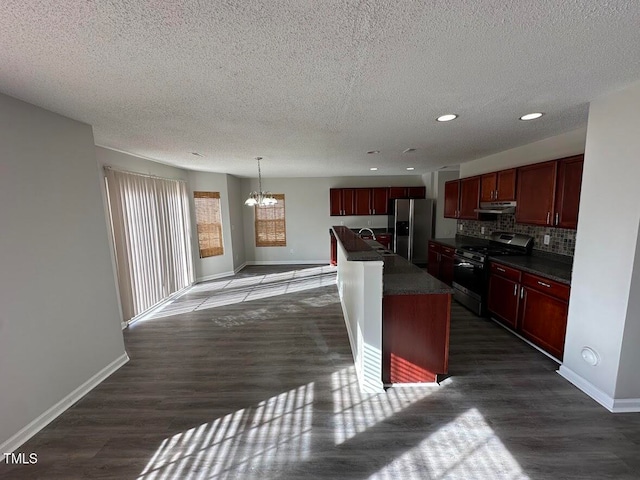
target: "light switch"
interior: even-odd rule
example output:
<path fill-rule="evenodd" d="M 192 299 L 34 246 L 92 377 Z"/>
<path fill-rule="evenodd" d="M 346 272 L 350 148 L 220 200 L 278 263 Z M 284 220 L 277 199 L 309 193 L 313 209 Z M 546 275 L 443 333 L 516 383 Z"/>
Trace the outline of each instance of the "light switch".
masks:
<path fill-rule="evenodd" d="M 544 245 L 549 245 L 550 243 L 550 235 L 546 234 L 548 235 L 544 235 Z"/>
<path fill-rule="evenodd" d="M 485 227 L 481 227 L 481 234 L 485 234 Z"/>

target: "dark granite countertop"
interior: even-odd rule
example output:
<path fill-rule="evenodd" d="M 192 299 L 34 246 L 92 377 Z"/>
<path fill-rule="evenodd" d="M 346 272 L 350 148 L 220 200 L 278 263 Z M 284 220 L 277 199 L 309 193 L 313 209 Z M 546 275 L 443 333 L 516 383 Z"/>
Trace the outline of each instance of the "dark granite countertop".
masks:
<path fill-rule="evenodd" d="M 510 256 L 490 257 L 492 261 L 498 262 L 521 270 L 530 273 L 542 276 L 558 282 L 570 285 L 571 281 L 572 265 L 572 258 L 567 256 L 537 252 L 534 251 L 531 256 Z"/>
<path fill-rule="evenodd" d="M 374 249 L 385 248 L 374 240 L 363 240 L 348 228 L 343 226 L 334 226 L 333 231 L 347 252 L 347 260 L 354 261 L 383 261 L 383 295 L 441 294 L 450 294 L 454 291 L 450 287 L 400 256 L 395 254 L 380 254 Z"/>
<path fill-rule="evenodd" d="M 540 275 L 559 282 L 570 285 L 572 268 L 572 257 L 534 250 L 530 256 L 511 256 L 489 257 L 493 261 L 500 262 L 529 273 Z M 430 240 L 443 245 L 455 248 L 459 248 L 464 245 L 488 245 L 488 240 L 459 235 L 453 238 L 436 238 Z"/>

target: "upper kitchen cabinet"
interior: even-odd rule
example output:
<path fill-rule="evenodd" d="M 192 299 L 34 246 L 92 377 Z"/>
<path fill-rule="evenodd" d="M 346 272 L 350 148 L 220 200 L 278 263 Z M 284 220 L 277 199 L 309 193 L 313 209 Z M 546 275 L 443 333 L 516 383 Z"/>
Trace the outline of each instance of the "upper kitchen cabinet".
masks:
<path fill-rule="evenodd" d="M 360 188 L 355 190 L 355 215 L 371 215 L 371 189 L 367 188 Z"/>
<path fill-rule="evenodd" d="M 555 204 L 554 226 L 570 229 L 577 229 L 577 224 L 582 178 L 584 155 L 565 158 L 558 161 L 557 182 L 557 186 Z"/>
<path fill-rule="evenodd" d="M 552 226 L 553 220 L 556 186 L 557 161 L 550 161 L 517 168 L 517 194 L 516 223 Z"/>
<path fill-rule="evenodd" d="M 445 182 L 444 195 L 444 218 L 458 218 L 459 201 L 460 187 L 460 180 L 453 180 L 451 181 Z"/>
<path fill-rule="evenodd" d="M 512 201 L 516 200 L 516 168 L 481 175 L 481 193 L 480 202 L 505 201 Z"/>
<path fill-rule="evenodd" d="M 472 177 L 468 178 L 460 179 L 460 197 L 458 218 L 463 219 L 478 219 L 478 214 L 475 210 L 479 208 L 480 188 L 480 177 Z"/>
<path fill-rule="evenodd" d="M 338 189 L 330 189 L 330 215 L 333 216 L 355 215 L 355 189 L 346 189 L 340 188 Z"/>
<path fill-rule="evenodd" d="M 389 187 L 389 199 L 403 199 L 407 198 L 418 199 L 422 199 L 426 198 L 426 187 L 421 186 L 419 187 Z"/>
<path fill-rule="evenodd" d="M 444 197 L 444 217 L 448 218 L 469 219 L 478 219 L 478 213 L 474 211 L 479 207 L 481 177 L 478 176 L 445 182 Z"/>
<path fill-rule="evenodd" d="M 377 215 L 386 215 L 390 212 L 388 211 L 389 205 L 389 188 L 371 188 L 371 200 L 372 214 Z"/>

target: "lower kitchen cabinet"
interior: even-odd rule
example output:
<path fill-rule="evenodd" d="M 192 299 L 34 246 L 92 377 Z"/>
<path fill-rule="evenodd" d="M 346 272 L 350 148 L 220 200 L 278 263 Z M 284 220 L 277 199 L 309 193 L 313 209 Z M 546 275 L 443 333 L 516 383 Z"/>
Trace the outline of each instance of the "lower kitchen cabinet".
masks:
<path fill-rule="evenodd" d="M 330 231 L 331 244 L 330 249 L 330 264 L 334 266 L 338 265 L 337 264 L 337 240 L 333 232 L 334 231 Z"/>
<path fill-rule="evenodd" d="M 562 360 L 563 356 L 567 320 L 570 286 L 543 277 L 523 272 L 492 261 L 488 298 L 488 309 L 491 315 L 557 359 Z"/>
<path fill-rule="evenodd" d="M 454 248 L 442 245 L 435 242 L 429 242 L 428 249 L 427 272 L 440 280 L 450 286 L 452 286 L 454 265 Z"/>

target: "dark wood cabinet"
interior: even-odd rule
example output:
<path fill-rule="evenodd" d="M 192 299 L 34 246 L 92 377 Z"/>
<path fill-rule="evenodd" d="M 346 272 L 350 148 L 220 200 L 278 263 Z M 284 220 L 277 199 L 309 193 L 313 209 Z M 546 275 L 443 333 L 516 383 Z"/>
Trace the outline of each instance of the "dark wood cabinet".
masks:
<path fill-rule="evenodd" d="M 493 173 L 485 174 L 481 176 L 481 189 L 480 202 L 489 202 L 493 201 L 496 195 L 497 189 L 497 173 Z"/>
<path fill-rule="evenodd" d="M 335 216 L 355 215 L 355 189 L 330 189 L 330 215 Z"/>
<path fill-rule="evenodd" d="M 406 199 L 404 198 L 422 199 L 426 198 L 426 187 L 422 186 L 417 187 L 389 187 L 389 199 Z"/>
<path fill-rule="evenodd" d="M 372 210 L 371 207 L 371 190 L 367 188 L 360 188 L 355 190 L 355 215 L 371 215 Z"/>
<path fill-rule="evenodd" d="M 497 192 L 495 196 L 496 201 L 516 201 L 516 189 L 517 169 L 513 168 L 497 172 L 497 181 L 496 188 Z"/>
<path fill-rule="evenodd" d="M 336 264 L 337 266 L 337 240 L 334 235 L 333 231 L 330 231 L 330 238 L 331 242 L 330 251 L 330 264 L 335 266 Z"/>
<path fill-rule="evenodd" d="M 453 180 L 451 181 L 445 182 L 444 195 L 444 218 L 458 218 L 459 205 L 460 189 L 460 180 Z"/>
<path fill-rule="evenodd" d="M 565 340 L 568 309 L 568 287 L 551 281 L 547 279 L 528 274 L 524 274 L 522 290 L 522 304 L 520 316 L 520 330 L 522 335 L 558 359 L 562 360 Z M 566 293 L 558 294 L 555 287 L 565 287 Z M 529 284 L 527 276 L 533 281 Z"/>
<path fill-rule="evenodd" d="M 430 294 L 428 295 L 385 295 L 382 302 L 383 310 L 382 340 L 383 350 L 382 372 L 384 383 L 407 383 L 434 382 L 439 374 L 448 373 L 448 353 L 450 325 L 450 312 L 451 294 Z"/>
<path fill-rule="evenodd" d="M 524 337 L 556 358 L 562 361 L 566 328 L 570 287 L 543 277 L 523 272 L 492 261 L 488 299 L 488 309 L 491 315 L 520 334 Z"/>
<path fill-rule="evenodd" d="M 489 284 L 489 290 L 487 304 L 488 310 L 499 320 L 516 331 L 517 328 L 518 316 L 521 272 L 517 270 L 496 263 L 492 263 Z"/>
<path fill-rule="evenodd" d="M 453 279 L 454 258 L 455 249 L 435 242 L 429 242 L 428 247 L 427 270 L 429 274 L 437 278 L 448 285 L 451 286 Z"/>
<path fill-rule="evenodd" d="M 555 203 L 554 226 L 562 228 L 572 229 L 576 229 L 577 225 L 583 169 L 584 156 L 582 155 L 562 159 L 558 161 L 557 180 L 557 185 Z"/>
<path fill-rule="evenodd" d="M 392 237 L 391 234 L 377 234 L 376 237 L 376 241 L 385 247 L 385 248 L 390 250 L 391 248 Z"/>
<path fill-rule="evenodd" d="M 372 214 L 377 215 L 386 215 L 390 212 L 388 211 L 389 205 L 389 188 L 371 188 L 371 198 Z"/>
<path fill-rule="evenodd" d="M 468 177 L 460 180 L 460 190 L 459 211 L 458 218 L 463 219 L 478 219 L 478 214 L 475 210 L 479 208 L 480 190 L 480 177 Z"/>
<path fill-rule="evenodd" d="M 551 226 L 553 222 L 554 205 L 555 201 L 557 161 L 550 161 L 518 168 L 517 175 L 517 195 L 516 222 L 530 224 Z"/>

